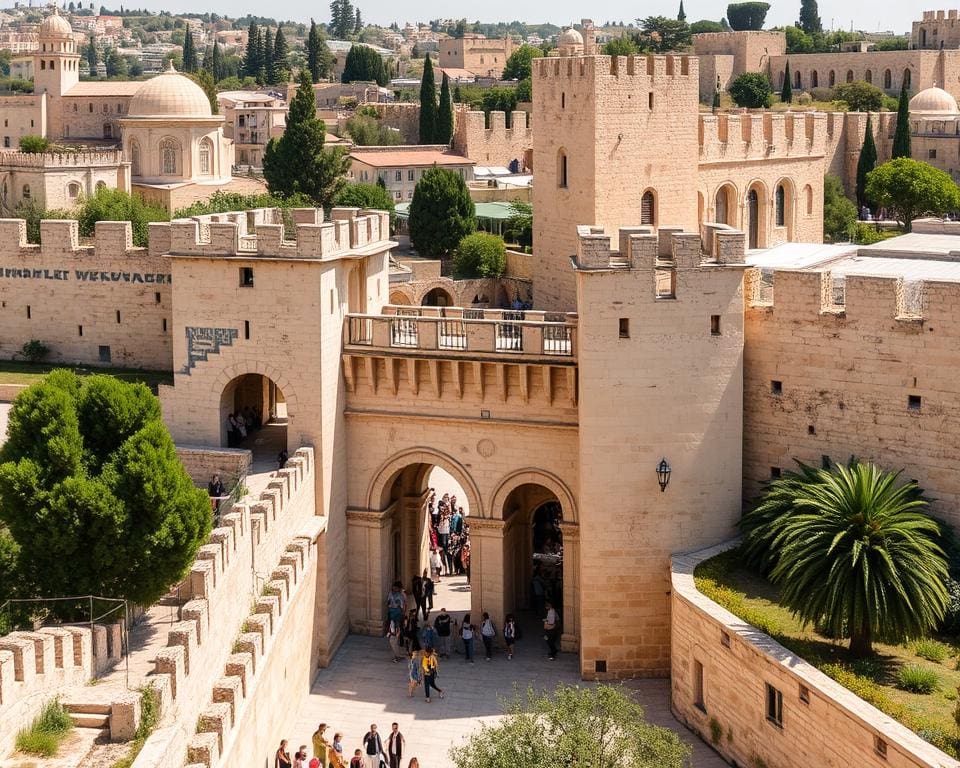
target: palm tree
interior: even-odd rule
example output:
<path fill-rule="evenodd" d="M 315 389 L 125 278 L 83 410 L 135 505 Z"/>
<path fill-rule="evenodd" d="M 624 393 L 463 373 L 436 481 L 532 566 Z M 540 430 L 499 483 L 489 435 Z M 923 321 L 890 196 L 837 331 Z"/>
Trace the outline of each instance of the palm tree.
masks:
<path fill-rule="evenodd" d="M 763 501 L 743 518 L 749 555 L 754 563 L 767 561 L 771 580 L 781 588 L 780 601 L 805 623 L 813 623 L 835 637 L 850 636 L 850 652 L 855 656 L 871 655 L 874 639 L 897 642 L 925 634 L 943 618 L 948 600 L 945 584 L 948 574 L 946 555 L 940 545 L 941 531 L 937 522 L 921 511 L 927 504 L 915 483 L 897 484 L 899 473 L 889 473 L 872 464 L 852 460 L 848 466 L 838 465 L 816 470 L 801 465 L 801 474 L 792 474 L 772 484 Z M 757 553 L 763 540 L 771 548 L 765 557 Z"/>

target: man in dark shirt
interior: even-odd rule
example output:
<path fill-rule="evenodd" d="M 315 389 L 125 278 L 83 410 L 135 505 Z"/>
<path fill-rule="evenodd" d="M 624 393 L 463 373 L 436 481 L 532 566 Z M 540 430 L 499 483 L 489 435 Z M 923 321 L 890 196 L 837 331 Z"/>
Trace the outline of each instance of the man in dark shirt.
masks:
<path fill-rule="evenodd" d="M 440 612 L 435 619 L 433 625 L 439 639 L 439 655 L 443 658 L 449 658 L 452 618 L 442 607 Z"/>

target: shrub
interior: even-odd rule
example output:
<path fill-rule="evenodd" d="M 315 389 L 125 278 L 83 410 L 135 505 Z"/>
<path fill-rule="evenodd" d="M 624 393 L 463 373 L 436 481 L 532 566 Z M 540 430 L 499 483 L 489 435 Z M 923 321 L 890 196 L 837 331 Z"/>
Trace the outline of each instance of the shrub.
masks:
<path fill-rule="evenodd" d="M 170 220 L 169 214 L 161 207 L 147 203 L 140 196 L 117 189 L 100 188 L 92 196 L 85 200 L 77 213 L 80 236 L 89 237 L 95 235 L 95 224 L 99 221 L 129 221 L 131 226 L 134 245 L 143 247 L 148 244 L 150 222 L 162 222 Z"/>
<path fill-rule="evenodd" d="M 34 135 L 25 135 L 20 138 L 19 143 L 19 151 L 26 153 L 34 153 L 41 154 L 47 152 L 50 146 L 49 140 L 45 137 Z"/>
<path fill-rule="evenodd" d="M 46 358 L 50 350 L 44 343 L 36 339 L 33 339 L 23 344 L 20 353 L 25 359 L 32 363 L 37 363 Z"/>
<path fill-rule="evenodd" d="M 718 745 L 720 743 L 723 733 L 722 727 L 718 720 L 714 717 L 709 720 L 709 725 L 711 733 L 711 741 L 714 745 Z"/>
<path fill-rule="evenodd" d="M 745 73 L 738 76 L 730 86 L 729 93 L 737 105 L 744 108 L 769 108 L 772 103 L 773 91 L 767 76 L 761 73 Z"/>
<path fill-rule="evenodd" d="M 847 105 L 850 111 L 861 112 L 877 112 L 883 108 L 885 95 L 881 89 L 864 81 L 838 84 L 833 90 L 832 98 L 837 101 L 842 101 Z"/>
<path fill-rule="evenodd" d="M 488 277 L 498 277 L 502 275 L 505 269 L 506 261 L 506 250 L 503 240 L 498 236 L 483 232 L 477 232 L 463 237 L 454 255 L 453 264 L 453 274 L 456 279 L 466 279 Z"/>
<path fill-rule="evenodd" d="M 951 650 L 949 646 L 941 642 L 930 639 L 923 639 L 917 641 L 914 645 L 914 653 L 919 657 L 937 663 L 941 662 L 951 654 Z"/>
<path fill-rule="evenodd" d="M 50 758 L 55 755 L 60 744 L 73 726 L 70 716 L 64 708 L 58 699 L 53 699 L 46 704 L 28 729 L 21 730 L 17 735 L 16 742 L 16 748 L 22 752 Z"/>
<path fill-rule="evenodd" d="M 935 671 L 916 665 L 906 665 L 899 670 L 897 678 L 897 687 L 912 693 L 927 694 L 939 689 L 939 679 Z"/>

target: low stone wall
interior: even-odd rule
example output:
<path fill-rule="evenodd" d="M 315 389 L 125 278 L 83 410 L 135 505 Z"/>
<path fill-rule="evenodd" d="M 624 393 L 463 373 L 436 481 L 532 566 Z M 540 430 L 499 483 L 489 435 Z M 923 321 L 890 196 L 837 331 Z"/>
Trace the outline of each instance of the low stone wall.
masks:
<path fill-rule="evenodd" d="M 884 713 L 876 709 L 766 635 L 707 598 L 695 588 L 693 573 L 696 565 L 736 545 L 732 541 L 700 552 L 672 557 L 671 629 L 672 705 L 675 716 L 699 734 L 727 760 L 742 766 L 767 766 L 779 768 L 862 768 L 869 766 L 889 766 L 893 768 L 960 768 L 960 764 Z M 768 685 L 782 695 L 782 726 L 767 718 Z"/>
<path fill-rule="evenodd" d="M 188 750 L 210 725 L 209 701 L 223 685 L 234 688 L 243 681 L 224 682 L 223 678 L 241 676 L 244 665 L 233 667 L 235 651 L 251 653 L 250 668 L 258 667 L 268 634 L 275 632 L 272 618 L 256 619 L 249 614 L 259 612 L 261 603 L 271 612 L 287 603 L 293 577 L 300 574 L 293 561 L 300 558 L 302 568 L 307 558 L 295 540 L 317 524 L 314 453 L 311 447 L 297 449 L 285 468 L 274 473 L 265 491 L 256 499 L 247 497 L 222 516 L 222 527 L 212 530 L 209 543 L 201 547 L 186 584 L 192 599 L 182 607 L 182 621 L 171 626 L 166 646 L 156 653 L 155 672 L 149 679 L 158 690 L 165 705 L 160 729 L 151 736 L 134 764 L 136 768 L 181 768 L 187 762 Z M 298 658 L 309 676 L 317 666 L 314 633 L 292 622 L 283 626 L 298 635 Z M 215 765 L 224 742 L 221 734 L 216 750 L 206 752 Z M 274 689 L 293 693 L 278 682 Z M 260 632 L 260 641 L 247 636 Z"/>
<path fill-rule="evenodd" d="M 242 449 L 216 449 L 199 446 L 179 445 L 176 448 L 178 458 L 197 487 L 205 487 L 214 474 L 219 474 L 228 492 L 237 480 L 247 475 L 252 459 L 251 451 Z"/>

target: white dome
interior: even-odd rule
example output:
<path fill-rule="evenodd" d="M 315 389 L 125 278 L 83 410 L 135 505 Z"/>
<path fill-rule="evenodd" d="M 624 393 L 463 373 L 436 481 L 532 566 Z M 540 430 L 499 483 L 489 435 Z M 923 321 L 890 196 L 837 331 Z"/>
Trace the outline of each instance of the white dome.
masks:
<path fill-rule="evenodd" d="M 189 78 L 176 72 L 171 65 L 167 71 L 148 80 L 137 90 L 130 103 L 128 113 L 130 118 L 165 118 L 169 117 L 182 118 L 209 118 L 213 115 L 209 100 L 202 88 Z"/>
<path fill-rule="evenodd" d="M 563 31 L 560 36 L 559 41 L 559 46 L 583 46 L 584 42 L 583 38 L 580 32 L 573 28 L 568 28 Z"/>
<path fill-rule="evenodd" d="M 910 113 L 931 114 L 956 115 L 960 113 L 956 99 L 949 92 L 937 87 L 932 87 L 921 91 L 911 98 L 909 104 Z"/>
<path fill-rule="evenodd" d="M 45 18 L 41 23 L 39 33 L 42 36 L 57 35 L 72 35 L 72 28 L 69 22 L 60 15 L 58 10 L 55 7 L 53 13 Z"/>

